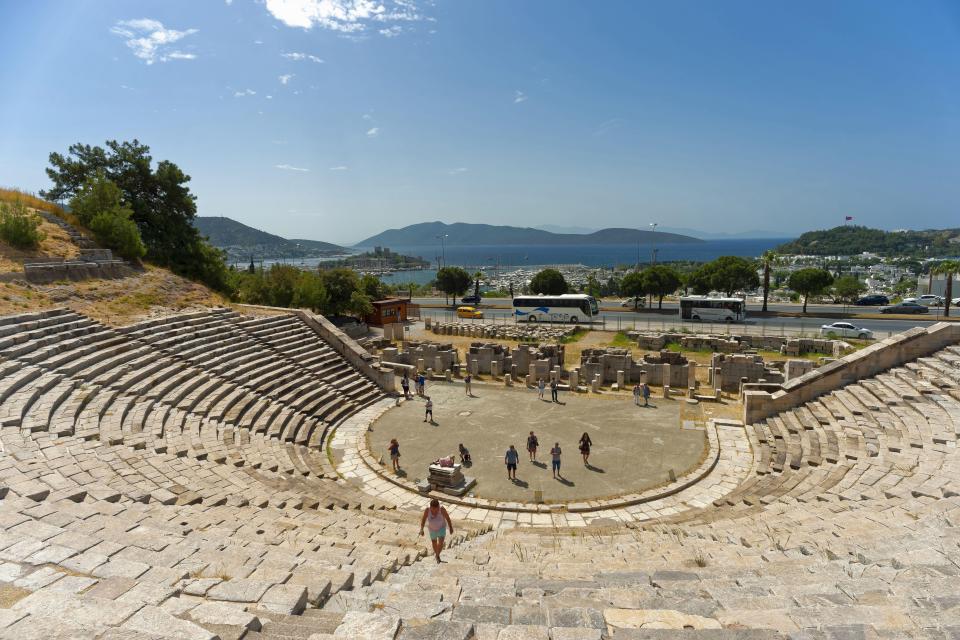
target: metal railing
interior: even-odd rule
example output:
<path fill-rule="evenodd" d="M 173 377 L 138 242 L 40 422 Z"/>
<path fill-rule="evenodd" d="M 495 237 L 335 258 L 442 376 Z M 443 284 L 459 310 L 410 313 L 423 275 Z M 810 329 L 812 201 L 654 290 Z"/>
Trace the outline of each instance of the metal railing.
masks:
<path fill-rule="evenodd" d="M 694 334 L 775 336 L 795 338 L 819 338 L 822 321 L 791 318 L 789 323 L 785 319 L 778 321 L 773 319 L 761 321 L 755 324 L 694 322 L 682 322 L 676 318 L 624 318 L 619 315 L 615 317 L 602 315 L 592 323 L 580 322 L 576 324 L 598 330 L 613 331 L 670 332 Z M 520 324 L 510 311 L 496 312 L 485 311 L 484 318 L 459 318 L 452 312 L 423 310 L 420 319 L 430 319 L 431 323 L 451 323 L 493 325 Z M 873 337 L 877 340 L 886 338 L 902 331 L 872 329 Z M 572 324 L 565 322 L 536 323 L 536 324 L 566 326 Z"/>

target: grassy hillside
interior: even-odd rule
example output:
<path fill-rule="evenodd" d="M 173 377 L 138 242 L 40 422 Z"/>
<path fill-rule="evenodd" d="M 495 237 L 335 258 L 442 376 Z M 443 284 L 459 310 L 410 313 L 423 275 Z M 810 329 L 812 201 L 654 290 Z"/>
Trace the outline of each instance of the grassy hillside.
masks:
<path fill-rule="evenodd" d="M 48 284 L 31 284 L 22 279 L 23 262 L 39 258 L 73 258 L 80 254 L 80 249 L 61 227 L 44 220 L 40 226 L 47 236 L 36 250 L 19 250 L 0 241 L 0 315 L 4 315 L 58 307 L 67 307 L 111 325 L 124 325 L 158 313 L 208 306 L 223 306 L 229 301 L 204 286 L 176 275 L 165 269 L 148 265 L 133 275 L 122 279 L 110 280 L 65 281 Z M 0 202 L 24 201 L 31 209 L 46 211 L 69 218 L 57 205 L 42 200 L 30 194 L 13 189 L 0 189 Z"/>
<path fill-rule="evenodd" d="M 832 229 L 807 232 L 795 240 L 780 246 L 776 249 L 779 253 L 815 255 L 853 255 L 865 252 L 877 253 L 883 255 L 911 255 L 927 257 L 951 256 L 960 254 L 960 229 L 952 229 L 892 232 L 860 226 L 840 226 Z"/>

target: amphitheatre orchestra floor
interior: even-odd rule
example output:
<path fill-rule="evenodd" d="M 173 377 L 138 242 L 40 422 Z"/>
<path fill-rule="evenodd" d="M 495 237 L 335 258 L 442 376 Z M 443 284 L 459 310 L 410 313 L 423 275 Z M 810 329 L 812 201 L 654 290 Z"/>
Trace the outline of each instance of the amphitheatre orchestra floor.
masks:
<path fill-rule="evenodd" d="M 679 477 L 701 461 L 706 449 L 705 430 L 689 424 L 683 429 L 680 416 L 682 400 L 651 397 L 651 408 L 635 407 L 632 397 L 560 393 L 560 404 L 550 402 L 548 388 L 542 401 L 535 390 L 473 384 L 473 397 L 467 397 L 462 383 L 428 383 L 427 392 L 434 402 L 434 424 L 424 423 L 424 398 L 415 398 L 387 411 L 372 425 L 366 441 L 373 455 L 384 457 L 386 473 L 390 473 L 388 445 L 391 438 L 399 439 L 402 469 L 408 479 L 426 478 L 428 463 L 455 452 L 461 442 L 470 450 L 474 464 L 463 469 L 465 475 L 478 479 L 471 493 L 478 497 L 510 501 L 533 502 L 535 490 L 542 490 L 544 501 L 572 501 L 613 497 L 667 483 L 670 468 Z M 521 452 L 516 484 L 508 479 L 503 456 L 511 443 Z M 562 481 L 552 478 L 549 450 L 558 441 L 562 449 Z M 586 467 L 577 448 L 582 432 L 588 432 L 594 444 Z M 530 463 L 525 440 L 532 429 L 541 442 L 536 463 Z"/>

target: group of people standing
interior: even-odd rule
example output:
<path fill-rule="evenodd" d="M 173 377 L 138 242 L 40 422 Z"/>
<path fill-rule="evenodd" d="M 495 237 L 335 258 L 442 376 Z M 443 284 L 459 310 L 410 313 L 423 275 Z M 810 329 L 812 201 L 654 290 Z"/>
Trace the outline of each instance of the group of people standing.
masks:
<path fill-rule="evenodd" d="M 559 403 L 558 395 L 559 387 L 558 381 L 554 379 L 549 382 L 551 393 L 551 401 L 555 403 Z M 547 384 L 543 378 L 540 378 L 537 383 L 538 395 L 541 400 L 543 401 Z"/>
<path fill-rule="evenodd" d="M 516 471 L 519 460 L 519 454 L 513 445 L 511 445 L 505 454 L 505 463 L 507 467 L 508 479 L 516 481 Z M 560 471 L 562 450 L 558 441 L 550 450 L 553 478 L 563 478 Z M 589 467 L 589 459 L 592 441 L 588 433 L 584 432 L 579 440 L 578 447 L 583 459 L 584 465 Z M 540 441 L 534 431 L 530 431 L 527 440 L 527 449 L 530 461 L 535 463 Z"/>

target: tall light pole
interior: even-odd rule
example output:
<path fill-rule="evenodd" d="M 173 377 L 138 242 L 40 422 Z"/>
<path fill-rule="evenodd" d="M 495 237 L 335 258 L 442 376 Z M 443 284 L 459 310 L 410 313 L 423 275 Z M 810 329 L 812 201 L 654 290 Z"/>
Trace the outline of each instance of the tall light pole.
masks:
<path fill-rule="evenodd" d="M 435 236 L 441 240 L 441 247 L 442 251 L 441 255 L 442 267 L 446 267 L 445 260 L 445 238 L 448 237 L 448 234 L 443 234 Z"/>
<path fill-rule="evenodd" d="M 656 265 L 656 256 L 655 235 L 658 224 L 654 222 L 649 224 L 651 228 L 654 235 L 651 237 L 651 241 L 652 249 L 651 248 L 652 256 L 652 265 Z"/>

